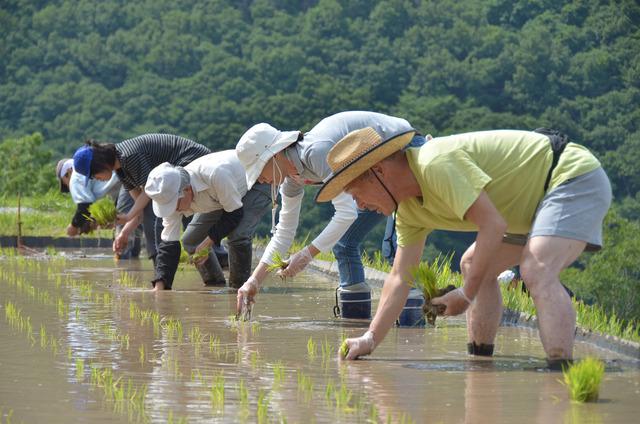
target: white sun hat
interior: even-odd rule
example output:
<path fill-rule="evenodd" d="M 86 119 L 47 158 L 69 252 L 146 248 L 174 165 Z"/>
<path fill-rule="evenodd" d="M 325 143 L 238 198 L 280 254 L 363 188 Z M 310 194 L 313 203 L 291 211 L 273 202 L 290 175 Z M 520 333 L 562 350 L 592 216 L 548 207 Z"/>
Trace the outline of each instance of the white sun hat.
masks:
<path fill-rule="evenodd" d="M 178 200 L 180 196 L 181 175 L 178 169 L 167 162 L 165 162 L 153 169 L 149 174 L 145 187 L 145 192 L 153 200 L 153 211 L 157 217 L 166 217 L 172 215 L 177 209 Z"/>
<path fill-rule="evenodd" d="M 245 132 L 240 139 L 236 147 L 236 153 L 246 172 L 247 188 L 250 190 L 255 183 L 267 162 L 275 155 L 298 140 L 299 131 L 280 131 L 266 123 L 260 123 L 255 125 Z"/>

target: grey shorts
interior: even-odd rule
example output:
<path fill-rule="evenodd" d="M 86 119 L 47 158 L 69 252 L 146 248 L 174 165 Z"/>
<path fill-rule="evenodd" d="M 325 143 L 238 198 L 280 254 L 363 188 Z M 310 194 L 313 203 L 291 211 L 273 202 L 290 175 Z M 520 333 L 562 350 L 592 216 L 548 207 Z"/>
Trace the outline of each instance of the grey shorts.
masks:
<path fill-rule="evenodd" d="M 600 250 L 602 246 L 602 227 L 603 221 L 612 201 L 612 194 L 609 180 L 602 167 L 585 174 L 569 180 L 548 192 L 543 198 L 537 208 L 531 230 L 528 236 L 518 235 L 506 235 L 504 242 L 523 245 L 527 238 L 539 236 L 555 236 L 588 242 L 585 250 L 590 251 Z"/>

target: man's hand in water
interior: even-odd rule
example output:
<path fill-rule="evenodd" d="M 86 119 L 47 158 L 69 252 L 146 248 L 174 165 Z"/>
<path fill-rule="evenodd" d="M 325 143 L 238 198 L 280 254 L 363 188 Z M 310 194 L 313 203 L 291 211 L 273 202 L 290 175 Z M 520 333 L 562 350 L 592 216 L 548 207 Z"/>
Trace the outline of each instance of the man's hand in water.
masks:
<path fill-rule="evenodd" d="M 259 289 L 259 284 L 256 278 L 252 276 L 238 289 L 237 296 L 237 308 L 236 312 L 238 317 L 246 318 L 250 318 L 250 313 L 252 306 L 255 302 L 255 297 Z"/>

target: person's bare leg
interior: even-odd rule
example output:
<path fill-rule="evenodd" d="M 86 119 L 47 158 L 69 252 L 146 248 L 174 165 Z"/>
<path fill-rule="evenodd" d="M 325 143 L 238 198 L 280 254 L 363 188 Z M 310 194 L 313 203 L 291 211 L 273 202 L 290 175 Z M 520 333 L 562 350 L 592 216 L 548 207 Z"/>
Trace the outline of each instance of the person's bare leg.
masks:
<path fill-rule="evenodd" d="M 497 276 L 503 271 L 517 265 L 522 252 L 523 246 L 503 243 L 495 256 L 495 260 L 480 288 L 473 303 L 466 312 L 467 326 L 469 341 L 478 344 L 493 344 L 502 317 L 502 299 Z M 468 271 L 472 261 L 475 247 L 475 242 L 465 252 L 461 260 L 461 269 L 463 276 Z"/>
<path fill-rule="evenodd" d="M 548 360 L 565 359 L 572 359 L 575 328 L 575 312 L 569 296 L 559 281 L 559 272 L 573 263 L 586 246 L 585 242 L 558 237 L 546 236 L 538 236 L 530 239 L 525 247 L 520 267 L 521 276 L 528 288 L 537 310 L 540 337 L 547 356 Z"/>
<path fill-rule="evenodd" d="M 156 292 L 160 292 L 164 291 L 165 288 L 164 283 L 162 280 L 158 280 L 160 281 L 157 281 L 151 291 Z"/>

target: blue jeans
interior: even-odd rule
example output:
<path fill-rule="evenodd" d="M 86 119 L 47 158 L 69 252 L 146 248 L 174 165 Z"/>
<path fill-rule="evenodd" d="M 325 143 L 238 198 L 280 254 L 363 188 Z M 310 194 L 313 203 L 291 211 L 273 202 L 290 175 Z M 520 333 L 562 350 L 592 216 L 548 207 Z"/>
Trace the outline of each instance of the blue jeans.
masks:
<path fill-rule="evenodd" d="M 344 287 L 365 282 L 364 269 L 361 258 L 362 252 L 361 245 L 364 238 L 370 230 L 385 219 L 385 216 L 374 211 L 359 209 L 357 218 L 338 242 L 334 246 L 332 250 L 337 260 L 340 277 L 340 286 Z"/>

